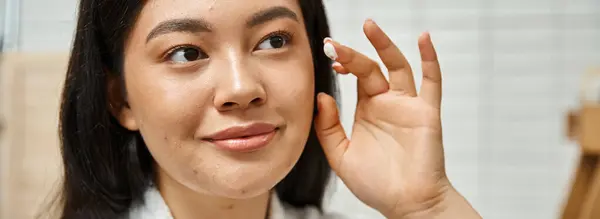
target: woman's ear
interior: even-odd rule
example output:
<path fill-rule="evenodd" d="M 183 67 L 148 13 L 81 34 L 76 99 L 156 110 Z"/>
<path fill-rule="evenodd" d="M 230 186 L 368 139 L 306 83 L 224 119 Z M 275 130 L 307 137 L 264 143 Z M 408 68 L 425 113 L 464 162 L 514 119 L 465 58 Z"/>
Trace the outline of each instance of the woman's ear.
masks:
<path fill-rule="evenodd" d="M 135 117 L 128 103 L 125 90 L 125 86 L 123 81 L 120 77 L 113 74 L 109 74 L 108 79 L 107 93 L 108 97 L 108 107 L 110 112 L 118 121 L 122 126 L 129 130 L 133 131 L 137 131 L 139 128 Z"/>

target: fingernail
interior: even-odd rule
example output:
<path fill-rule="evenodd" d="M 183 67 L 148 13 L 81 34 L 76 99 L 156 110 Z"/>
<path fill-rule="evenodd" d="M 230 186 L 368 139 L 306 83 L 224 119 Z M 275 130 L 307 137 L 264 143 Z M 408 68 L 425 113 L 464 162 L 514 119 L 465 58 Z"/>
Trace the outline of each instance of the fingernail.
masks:
<path fill-rule="evenodd" d="M 330 58 L 330 59 L 335 61 L 338 57 L 337 53 L 334 46 L 329 42 L 328 42 L 324 44 L 324 52 L 326 56 Z"/>
<path fill-rule="evenodd" d="M 327 43 L 328 42 L 333 41 L 333 39 L 329 37 L 325 37 L 323 41 L 323 43 Z"/>
<path fill-rule="evenodd" d="M 339 70 L 335 68 L 342 68 L 344 67 L 340 64 L 342 63 L 336 62 L 335 61 L 332 65 L 332 69 L 337 73 L 342 73 L 338 71 Z"/>
<path fill-rule="evenodd" d="M 320 92 L 318 93 L 316 99 L 317 97 L 316 105 L 317 103 L 317 111 L 319 111 L 319 113 L 322 109 L 321 102 L 320 104 L 323 94 L 324 93 Z"/>
<path fill-rule="evenodd" d="M 374 24 L 376 24 L 376 23 L 372 18 L 368 18 L 365 20 Z"/>

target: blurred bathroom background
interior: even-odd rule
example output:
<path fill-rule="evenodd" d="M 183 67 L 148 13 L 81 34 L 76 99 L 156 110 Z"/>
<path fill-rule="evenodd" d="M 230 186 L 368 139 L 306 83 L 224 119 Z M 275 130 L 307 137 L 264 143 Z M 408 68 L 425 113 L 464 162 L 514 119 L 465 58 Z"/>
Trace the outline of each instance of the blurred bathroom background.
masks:
<path fill-rule="evenodd" d="M 412 63 L 419 63 L 417 38 L 422 31 L 430 31 L 439 55 L 444 76 L 443 122 L 447 169 L 453 183 L 486 219 L 550 219 L 559 218 L 570 190 L 573 175 L 577 167 L 580 151 L 576 142 L 568 140 L 565 134 L 567 112 L 580 106 L 580 87 L 584 73 L 600 67 L 600 0 L 324 0 L 327 7 L 333 38 L 375 58 L 376 54 L 362 33 L 362 22 L 367 18 L 373 18 L 389 34 Z M 59 169 L 56 130 L 59 94 L 76 21 L 77 0 L 0 0 L 0 36 L 4 53 L 0 59 L 0 123 L 3 128 L 0 134 L 0 218 L 12 219 L 31 218 L 55 183 Z M 328 209 L 348 215 L 352 218 L 384 218 L 376 212 L 364 206 L 346 189 L 340 180 L 331 185 Z M 350 130 L 356 98 L 355 80 L 351 77 L 341 76 L 343 126 Z M 413 64 L 417 84 L 420 84 L 420 64 Z"/>

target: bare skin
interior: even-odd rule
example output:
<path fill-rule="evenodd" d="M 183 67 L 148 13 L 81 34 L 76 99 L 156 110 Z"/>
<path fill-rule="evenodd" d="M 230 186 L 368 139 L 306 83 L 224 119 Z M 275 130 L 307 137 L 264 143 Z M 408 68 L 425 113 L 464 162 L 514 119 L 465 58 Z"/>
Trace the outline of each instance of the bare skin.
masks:
<path fill-rule="evenodd" d="M 367 20 L 364 25 L 365 33 L 389 72 L 390 81 L 386 80 L 378 64 L 366 56 L 329 38 L 324 41 L 333 45 L 337 54 L 333 67 L 338 73 L 355 75 L 358 80 L 358 100 L 351 139 L 347 138 L 338 116 L 335 100 L 326 94 L 319 94 L 318 101 L 320 114 L 316 124 L 317 132 L 333 169 L 355 195 L 366 204 L 378 210 L 389 218 L 481 218 L 452 186 L 445 172 L 440 114 L 442 82 L 441 72 L 436 53 L 428 33 L 424 33 L 418 40 L 422 60 L 423 78 L 420 93 L 417 94 L 412 72 L 410 65 L 401 52 L 375 22 Z"/>
<path fill-rule="evenodd" d="M 215 1 L 211 0 L 153 0 L 146 2 L 126 43 L 124 65 L 126 97 L 119 99 L 118 79 L 113 79 L 110 86 L 112 106 L 122 106 L 113 112 L 125 128 L 139 131 L 156 162 L 158 174 L 157 185 L 174 217 L 179 219 L 198 218 L 264 219 L 266 215 L 271 191 L 290 171 L 303 151 L 313 118 L 314 74 L 311 51 L 301 11 L 296 0 Z M 316 129 L 332 167 L 357 197 L 389 218 L 480 218 L 477 214 L 452 186 L 445 174 L 440 116 L 441 74 L 433 46 L 427 33 L 419 39 L 423 63 L 424 77 L 421 93 L 417 94 L 409 65 L 397 48 L 373 22 L 367 21 L 364 30 L 390 72 L 390 82 L 386 81 L 375 62 L 345 46 L 329 39 L 339 56 L 334 70 L 344 74 L 351 72 L 359 78 L 359 98 L 352 139 L 347 139 L 340 124 L 334 99 L 324 94 L 317 95 L 320 115 L 316 120 Z M 264 146 L 251 153 L 228 151 L 216 145 L 211 137 L 224 129 L 258 123 L 276 126 L 272 139 Z M 277 16 L 256 18 L 274 11 Z"/>

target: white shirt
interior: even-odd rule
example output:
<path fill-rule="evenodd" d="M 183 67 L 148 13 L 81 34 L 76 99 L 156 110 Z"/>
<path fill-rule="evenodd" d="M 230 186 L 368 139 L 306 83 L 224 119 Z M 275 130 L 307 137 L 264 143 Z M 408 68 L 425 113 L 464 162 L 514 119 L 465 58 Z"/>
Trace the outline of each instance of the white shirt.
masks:
<path fill-rule="evenodd" d="M 144 199 L 144 205 L 133 208 L 129 213 L 129 219 L 173 219 L 173 218 L 168 207 L 164 201 L 161 195 L 156 188 L 152 187 L 145 192 Z M 342 215 L 324 213 L 323 215 L 316 208 L 312 207 L 299 209 L 300 208 L 294 208 L 281 203 L 276 194 L 273 194 L 271 198 L 270 208 L 271 210 L 269 219 L 343 219 Z"/>

